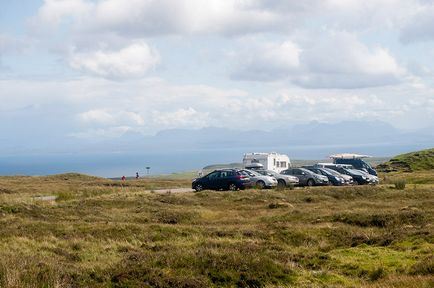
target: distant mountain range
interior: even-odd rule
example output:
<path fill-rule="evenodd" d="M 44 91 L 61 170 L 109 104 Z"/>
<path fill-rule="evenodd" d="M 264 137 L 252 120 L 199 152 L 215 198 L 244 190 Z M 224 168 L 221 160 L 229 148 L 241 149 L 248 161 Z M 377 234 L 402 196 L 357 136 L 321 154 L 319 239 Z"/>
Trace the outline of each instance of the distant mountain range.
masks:
<path fill-rule="evenodd" d="M 163 153 L 167 152 L 174 153 L 185 151 L 237 150 L 246 152 L 263 151 L 273 151 L 287 153 L 291 158 L 306 159 L 322 159 L 331 153 L 346 152 L 352 152 L 382 156 L 389 156 L 422 149 L 434 147 L 434 130 L 425 130 L 409 132 L 400 130 L 384 122 L 344 121 L 346 122 L 330 123 L 311 122 L 306 124 L 291 126 L 285 126 L 269 131 L 258 130 L 248 126 L 244 129 L 235 129 L 212 127 L 197 129 L 177 129 L 163 130 L 152 136 L 144 136 L 139 133 L 129 132 L 118 138 L 113 138 L 95 141 L 71 138 L 54 140 L 50 142 L 51 147 L 44 145 L 38 148 L 28 146 L 33 143 L 23 143 L 20 151 L 38 151 L 43 153 L 44 149 L 61 153 L 75 153 L 79 152 L 94 153 L 121 153 L 126 152 Z"/>
<path fill-rule="evenodd" d="M 119 149 L 155 151 L 161 152 L 167 150 L 175 151 L 240 149 L 247 152 L 252 151 L 280 151 L 292 155 L 291 151 L 298 151 L 295 157 L 321 158 L 331 153 L 344 151 L 372 154 L 376 156 L 392 156 L 400 153 L 434 146 L 434 132 L 425 130 L 410 132 L 402 131 L 384 122 L 369 122 L 347 121 L 336 123 L 323 123 L 315 122 L 289 127 L 283 127 L 270 131 L 265 131 L 246 128 L 242 130 L 212 127 L 194 130 L 186 129 L 174 129 L 162 131 L 153 136 L 139 137 L 135 134 L 127 135 L 111 143 L 107 143 L 107 148 L 115 144 Z M 318 151 L 313 155 L 306 157 L 309 151 Z"/>
<path fill-rule="evenodd" d="M 312 160 L 327 159 L 331 154 L 348 152 L 371 155 L 375 157 L 389 157 L 400 154 L 434 147 L 434 130 L 425 130 L 410 132 L 402 131 L 382 122 L 367 122 L 349 121 L 351 122 L 327 123 L 312 122 L 305 124 L 278 128 L 271 131 L 263 131 L 246 127 L 246 129 L 234 129 L 211 127 L 200 129 L 174 129 L 162 131 L 152 136 L 144 136 L 139 133 L 127 133 L 118 138 L 88 139 L 80 139 L 69 137 L 51 138 L 44 142 L 41 136 L 33 141 L 19 141 L 20 145 L 8 145 L 7 141 L 0 143 L 0 175 L 40 175 L 62 173 L 73 171 L 107 177 L 119 177 L 119 175 L 134 175 L 137 170 L 142 175 L 148 172 L 145 167 L 150 166 L 152 174 L 168 173 L 199 169 L 209 165 L 241 162 L 244 152 L 277 152 L 287 154 L 293 163 L 305 163 Z"/>

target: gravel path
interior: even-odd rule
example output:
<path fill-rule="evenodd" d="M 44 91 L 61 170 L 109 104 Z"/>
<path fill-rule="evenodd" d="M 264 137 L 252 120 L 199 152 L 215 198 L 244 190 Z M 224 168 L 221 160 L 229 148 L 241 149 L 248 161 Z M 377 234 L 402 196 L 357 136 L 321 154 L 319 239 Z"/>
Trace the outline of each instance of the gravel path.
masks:
<path fill-rule="evenodd" d="M 157 193 L 169 193 L 167 192 L 174 193 L 181 193 L 192 192 L 196 191 L 190 188 L 166 188 L 168 189 L 163 189 L 151 190 Z"/>

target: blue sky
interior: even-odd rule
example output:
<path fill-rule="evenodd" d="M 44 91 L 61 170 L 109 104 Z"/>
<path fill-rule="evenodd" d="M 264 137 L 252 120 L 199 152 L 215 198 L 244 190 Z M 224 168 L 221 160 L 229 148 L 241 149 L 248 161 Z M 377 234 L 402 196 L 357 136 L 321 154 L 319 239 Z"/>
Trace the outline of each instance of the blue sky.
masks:
<path fill-rule="evenodd" d="M 434 126 L 434 0 L 328 0 L 290 1 L 268 0 L 50 0 L 0 0 L 0 127 L 3 132 L 3 147 L 9 148 L 31 143 L 48 151 L 53 143 L 64 141 L 95 141 L 120 137 L 129 131 L 149 136 L 164 129 L 179 128 L 226 127 L 242 129 L 246 127 L 268 130 L 286 125 L 313 121 L 334 122 L 351 120 L 387 122 L 398 128 L 412 130 Z"/>

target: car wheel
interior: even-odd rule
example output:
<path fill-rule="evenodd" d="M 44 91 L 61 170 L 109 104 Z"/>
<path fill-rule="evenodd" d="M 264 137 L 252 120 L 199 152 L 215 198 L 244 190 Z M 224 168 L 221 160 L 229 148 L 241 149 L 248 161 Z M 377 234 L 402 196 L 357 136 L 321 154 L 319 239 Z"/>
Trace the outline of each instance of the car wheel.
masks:
<path fill-rule="evenodd" d="M 203 190 L 203 188 L 202 184 L 196 184 L 194 188 L 194 190 L 198 192 Z"/>
<path fill-rule="evenodd" d="M 258 189 L 264 189 L 265 188 L 265 184 L 264 181 L 260 180 L 256 182 L 256 187 L 257 185 Z"/>
<path fill-rule="evenodd" d="M 315 183 L 313 179 L 309 179 L 307 182 L 307 186 L 311 187 L 315 185 Z"/>
<path fill-rule="evenodd" d="M 228 187 L 229 190 L 234 191 L 238 190 L 238 188 L 236 184 L 234 183 L 230 183 Z"/>
<path fill-rule="evenodd" d="M 286 182 L 284 180 L 280 179 L 279 181 L 278 179 L 277 187 L 280 188 L 285 188 L 286 186 Z"/>

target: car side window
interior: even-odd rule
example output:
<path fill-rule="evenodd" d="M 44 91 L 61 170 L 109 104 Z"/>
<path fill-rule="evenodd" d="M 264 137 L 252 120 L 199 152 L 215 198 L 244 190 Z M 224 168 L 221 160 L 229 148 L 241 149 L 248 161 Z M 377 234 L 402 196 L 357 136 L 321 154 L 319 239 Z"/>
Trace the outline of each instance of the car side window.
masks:
<path fill-rule="evenodd" d="M 252 177 L 256 176 L 254 174 L 248 171 L 242 171 L 247 174 L 245 175 L 247 176 Z"/>
<path fill-rule="evenodd" d="M 207 176 L 208 180 L 211 180 L 216 178 L 219 177 L 220 173 L 220 172 L 216 171 L 218 172 L 214 172 L 210 174 Z"/>
<path fill-rule="evenodd" d="M 294 169 L 293 172 L 294 175 L 302 175 L 302 171 L 298 169 Z"/>
<path fill-rule="evenodd" d="M 283 170 L 283 174 L 288 175 L 294 175 L 294 173 L 293 169 L 289 169 L 284 171 Z"/>
<path fill-rule="evenodd" d="M 221 172 L 219 177 L 222 178 L 228 177 L 228 171 L 223 171 Z"/>

